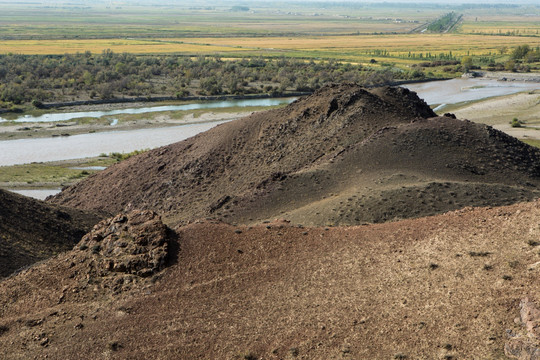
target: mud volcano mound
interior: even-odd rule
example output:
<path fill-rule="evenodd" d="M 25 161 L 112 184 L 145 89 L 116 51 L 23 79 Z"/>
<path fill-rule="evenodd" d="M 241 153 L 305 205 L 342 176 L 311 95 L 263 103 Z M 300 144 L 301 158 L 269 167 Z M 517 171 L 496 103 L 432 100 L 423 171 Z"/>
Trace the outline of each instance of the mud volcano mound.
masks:
<path fill-rule="evenodd" d="M 20 268 L 50 257 L 57 253 L 71 249 L 93 225 L 100 220 L 100 215 L 53 205 L 2 190 L 0 190 L 0 278 L 5 277 Z"/>
<path fill-rule="evenodd" d="M 487 126 L 448 117 L 438 117 L 415 93 L 402 88 L 385 87 L 368 90 L 351 84 L 325 86 L 311 96 L 298 100 L 285 108 L 258 113 L 217 127 L 187 140 L 151 151 L 118 164 L 67 189 L 53 198 L 52 202 L 84 209 L 100 209 L 115 213 L 130 207 L 155 210 L 171 225 L 200 218 L 211 218 L 233 223 L 253 223 L 281 216 L 306 225 L 344 225 L 377 222 L 430 215 L 467 206 L 508 204 L 540 196 L 540 151 Z"/>

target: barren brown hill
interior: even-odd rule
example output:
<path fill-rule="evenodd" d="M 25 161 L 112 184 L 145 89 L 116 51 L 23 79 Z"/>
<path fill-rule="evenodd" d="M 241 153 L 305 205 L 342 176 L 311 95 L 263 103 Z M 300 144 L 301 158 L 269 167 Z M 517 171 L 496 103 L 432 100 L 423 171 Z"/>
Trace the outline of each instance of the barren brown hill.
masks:
<path fill-rule="evenodd" d="M 299 100 L 285 108 L 259 113 L 217 127 L 190 139 L 131 158 L 65 190 L 50 201 L 56 203 L 86 209 L 102 209 L 114 213 L 130 207 L 156 210 L 162 214 L 168 224 L 177 224 L 202 218 L 210 218 L 233 223 L 255 223 L 280 216 L 305 225 L 348 225 L 424 216 L 469 206 L 509 204 L 540 196 L 540 151 L 487 126 L 445 117 L 437 117 L 425 102 L 404 88 L 385 87 L 368 90 L 355 85 L 345 84 L 324 87 L 313 95 Z"/>
<path fill-rule="evenodd" d="M 529 341 L 520 320 L 520 314 L 530 331 L 535 332 L 535 311 L 529 310 L 540 301 L 539 265 L 540 203 L 536 201 L 497 208 L 470 208 L 432 217 L 364 226 L 326 228 L 302 228 L 281 221 L 252 227 L 204 222 L 177 228 L 177 238 L 160 223 L 156 215 L 149 211 L 121 214 L 97 227 L 71 251 L 52 258 L 0 283 L 0 352 L 5 360 L 38 358 L 61 359 L 478 359 L 509 359 L 503 355 L 506 342 L 508 352 L 537 351 L 533 345 L 524 348 L 519 341 Z"/>
<path fill-rule="evenodd" d="M 97 214 L 50 204 L 5 191 L 0 189 L 0 278 L 5 277 L 20 268 L 50 257 L 55 254 L 71 249 L 94 224 L 98 222 L 101 217 Z"/>

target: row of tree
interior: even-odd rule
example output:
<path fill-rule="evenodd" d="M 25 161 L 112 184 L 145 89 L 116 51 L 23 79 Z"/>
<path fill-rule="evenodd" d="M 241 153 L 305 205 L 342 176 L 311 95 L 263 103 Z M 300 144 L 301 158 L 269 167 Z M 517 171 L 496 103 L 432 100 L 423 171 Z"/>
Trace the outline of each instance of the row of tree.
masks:
<path fill-rule="evenodd" d="M 147 96 L 160 95 L 173 96 L 235 94 L 249 94 L 265 92 L 275 94 L 283 93 L 293 90 L 303 91 L 314 90 L 329 82 L 338 82 L 349 81 L 370 85 L 392 82 L 395 78 L 406 79 L 421 76 L 416 72 L 404 72 L 389 68 L 376 70 L 358 65 L 333 61 L 323 61 L 317 62 L 286 58 L 273 59 L 251 58 L 224 61 L 218 57 L 200 57 L 194 58 L 168 55 L 140 56 L 125 53 L 119 54 L 107 50 L 100 54 L 85 53 L 57 56 L 0 55 L 0 102 L 18 104 L 33 101 L 37 104 L 44 102 L 91 98 L 99 98 L 106 99 L 119 96 Z"/>

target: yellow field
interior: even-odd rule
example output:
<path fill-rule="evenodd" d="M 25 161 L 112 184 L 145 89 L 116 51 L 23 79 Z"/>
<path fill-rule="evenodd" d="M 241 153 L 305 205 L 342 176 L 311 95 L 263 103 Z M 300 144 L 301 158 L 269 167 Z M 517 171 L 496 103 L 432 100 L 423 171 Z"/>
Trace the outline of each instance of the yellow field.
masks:
<path fill-rule="evenodd" d="M 490 36 L 458 34 L 408 34 L 404 35 L 370 35 L 348 36 L 299 37 L 292 38 L 282 37 L 239 37 L 217 38 L 188 38 L 143 40 L 133 39 L 62 40 L 9 40 L 0 42 L 0 54 L 12 53 L 23 54 L 60 54 L 90 51 L 97 54 L 108 48 L 117 53 L 154 54 L 172 53 L 188 55 L 213 54 L 227 55 L 241 52 L 247 55 L 283 54 L 290 53 L 297 56 L 339 58 L 353 60 L 355 56 L 362 57 L 371 51 L 386 50 L 392 56 L 407 55 L 410 51 L 417 54 L 429 52 L 434 55 L 451 51 L 456 56 L 467 55 L 482 55 L 490 53 L 496 53 L 502 45 L 511 48 L 524 44 L 538 46 L 538 38 L 510 36 Z"/>
<path fill-rule="evenodd" d="M 452 34 L 408 34 L 404 35 L 371 35 L 349 36 L 337 36 L 290 38 L 275 37 L 261 38 L 197 38 L 188 40 L 193 43 L 206 43 L 218 46 L 238 46 L 242 48 L 274 50 L 325 51 L 365 51 L 383 49 L 393 53 L 424 52 L 438 53 L 451 51 L 456 54 L 470 52 L 478 55 L 496 51 L 502 45 L 513 47 L 524 44 L 534 43 L 536 39 L 504 36 L 491 36 Z"/>
<path fill-rule="evenodd" d="M 100 53 L 104 50 L 109 49 L 118 53 L 153 54 L 171 53 L 194 54 L 207 54 L 220 53 L 231 51 L 231 49 L 223 46 L 217 46 L 202 44 L 183 44 L 176 41 L 158 42 L 150 40 L 120 39 L 95 39 L 90 40 L 5 40 L 0 43 L 0 54 L 5 54 L 9 53 L 33 55 L 48 55 L 72 53 L 90 51 L 93 53 Z M 234 49 L 236 52 L 243 49 Z"/>

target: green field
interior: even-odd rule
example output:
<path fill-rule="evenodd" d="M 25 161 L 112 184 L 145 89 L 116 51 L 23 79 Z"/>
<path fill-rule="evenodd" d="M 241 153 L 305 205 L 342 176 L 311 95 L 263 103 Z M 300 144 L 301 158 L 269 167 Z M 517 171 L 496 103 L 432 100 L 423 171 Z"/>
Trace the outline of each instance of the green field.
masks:
<path fill-rule="evenodd" d="M 124 4 L 110 6 L 110 2 L 94 2 L 80 6 L 67 2 L 55 2 L 56 6 L 46 6 L 36 3 L 20 4 L 13 2 L 0 2 L 5 9 L 0 15 L 0 39 L 45 39 L 131 37 L 141 38 L 196 36 L 251 35 L 257 36 L 266 35 L 282 36 L 291 35 L 335 34 L 407 32 L 439 16 L 445 10 L 435 7 L 426 7 L 419 10 L 409 6 L 398 8 L 394 7 L 365 4 L 351 4 L 344 6 L 337 4 L 322 6 L 316 3 L 253 2 L 249 11 L 232 11 L 236 3 L 223 1 L 218 5 L 212 4 L 202 5 L 179 1 L 172 5 L 148 5 L 144 6 Z"/>

